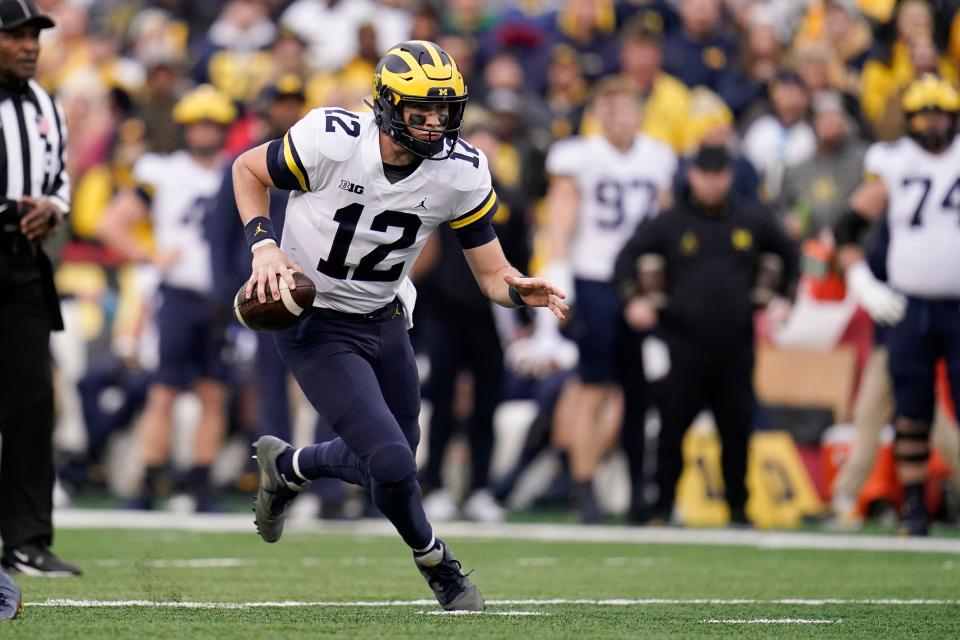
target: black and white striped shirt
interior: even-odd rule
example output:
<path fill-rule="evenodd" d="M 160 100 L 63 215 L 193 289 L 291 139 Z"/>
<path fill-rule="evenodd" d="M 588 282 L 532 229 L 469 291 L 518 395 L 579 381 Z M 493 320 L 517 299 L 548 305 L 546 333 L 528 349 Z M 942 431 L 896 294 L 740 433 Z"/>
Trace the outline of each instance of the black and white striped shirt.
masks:
<path fill-rule="evenodd" d="M 63 110 L 54 97 L 33 80 L 29 80 L 19 92 L 0 85 L 0 198 L 19 201 L 23 196 L 48 197 L 65 213 L 70 209 L 70 181 L 65 167 L 67 131 Z"/>

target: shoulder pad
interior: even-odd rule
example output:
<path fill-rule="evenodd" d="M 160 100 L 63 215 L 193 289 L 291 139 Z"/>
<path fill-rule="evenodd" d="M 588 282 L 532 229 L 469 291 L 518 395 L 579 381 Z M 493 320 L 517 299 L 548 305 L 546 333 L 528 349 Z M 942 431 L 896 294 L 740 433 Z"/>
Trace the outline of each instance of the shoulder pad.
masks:
<path fill-rule="evenodd" d="M 303 120 L 310 122 L 318 152 L 323 156 L 336 162 L 341 162 L 352 156 L 367 127 L 376 127 L 372 114 L 362 114 L 333 107 L 325 107 L 312 110 Z"/>
<path fill-rule="evenodd" d="M 461 192 L 470 192 L 476 189 L 485 181 L 489 181 L 489 166 L 487 157 L 481 150 L 459 139 L 456 148 L 451 156 L 445 160 L 441 161 L 443 166 L 442 174 L 446 183 L 455 190 Z"/>

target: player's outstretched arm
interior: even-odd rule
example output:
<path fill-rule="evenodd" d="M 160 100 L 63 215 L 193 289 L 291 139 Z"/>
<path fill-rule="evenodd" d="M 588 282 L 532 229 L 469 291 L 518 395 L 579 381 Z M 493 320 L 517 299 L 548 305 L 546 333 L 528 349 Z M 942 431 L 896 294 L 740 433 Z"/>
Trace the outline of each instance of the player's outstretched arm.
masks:
<path fill-rule="evenodd" d="M 499 241 L 495 238 L 489 242 L 477 247 L 464 250 L 465 257 L 481 289 L 488 298 L 504 307 L 515 307 L 524 305 L 549 308 L 558 318 L 563 319 L 569 308 L 563 301 L 567 294 L 542 278 L 525 277 L 507 261 Z"/>
<path fill-rule="evenodd" d="M 838 249 L 838 261 L 846 273 L 846 284 L 853 298 L 865 309 L 875 322 L 885 325 L 897 324 L 905 313 L 906 301 L 903 296 L 875 277 L 866 263 L 861 243 L 872 221 L 880 217 L 887 205 L 887 192 L 881 180 L 872 179 L 864 182 L 850 198 L 851 209 L 839 219 L 833 231 Z"/>
<path fill-rule="evenodd" d="M 251 276 L 247 283 L 245 295 L 251 297 L 255 289 L 260 302 L 266 302 L 266 283 L 272 283 L 271 290 L 273 300 L 280 300 L 279 278 L 283 278 L 291 290 L 296 286 L 291 271 L 302 269 L 278 247 L 269 223 L 268 191 L 274 184 L 267 166 L 267 143 L 246 151 L 233 164 L 234 189 L 239 215 L 246 231 L 250 227 L 251 250 L 253 255 Z M 255 220 L 261 222 L 260 226 L 256 226 Z M 258 239 L 259 234 L 264 236 L 262 240 Z"/>

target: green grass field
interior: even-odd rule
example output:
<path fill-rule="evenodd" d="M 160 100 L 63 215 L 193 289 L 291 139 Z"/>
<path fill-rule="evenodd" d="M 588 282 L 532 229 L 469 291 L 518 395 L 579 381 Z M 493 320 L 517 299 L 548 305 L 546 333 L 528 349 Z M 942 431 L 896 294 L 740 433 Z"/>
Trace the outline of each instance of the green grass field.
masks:
<path fill-rule="evenodd" d="M 431 615 L 439 610 L 401 542 L 395 538 L 292 532 L 276 545 L 263 544 L 252 532 L 248 533 L 205 533 L 172 531 L 64 530 L 58 533 L 56 551 L 85 568 L 83 578 L 53 579 L 18 577 L 28 605 L 23 619 L 0 626 L 0 637 L 5 639 L 236 638 L 522 638 L 753 637 L 960 638 L 960 556 L 954 554 L 756 549 L 744 547 L 447 539 L 490 602 L 486 615 Z M 609 599 L 642 601 L 630 603 L 598 602 Z M 249 606 L 269 601 L 285 606 Z M 864 602 L 879 599 L 897 601 L 885 604 Z M 107 607 L 89 601 L 111 601 Z M 152 604 L 122 604 L 136 600 Z"/>

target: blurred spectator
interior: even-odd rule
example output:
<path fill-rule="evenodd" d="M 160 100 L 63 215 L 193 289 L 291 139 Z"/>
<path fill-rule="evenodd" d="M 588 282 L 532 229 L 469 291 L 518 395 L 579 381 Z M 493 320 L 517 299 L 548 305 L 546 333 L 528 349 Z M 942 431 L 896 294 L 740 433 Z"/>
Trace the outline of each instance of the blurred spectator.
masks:
<path fill-rule="evenodd" d="M 337 106 L 349 109 L 364 110 L 363 99 L 370 94 L 370 80 L 379 57 L 376 32 L 372 23 L 362 23 L 356 31 L 357 42 L 356 54 L 339 69 L 333 72 L 324 72 L 316 74 L 310 81 L 307 88 L 308 103 L 311 107 L 328 106 Z"/>
<path fill-rule="evenodd" d="M 879 126 L 886 106 L 897 98 L 918 75 L 913 63 L 911 52 L 912 47 L 919 42 L 934 42 L 933 13 L 926 0 L 905 0 L 897 5 L 895 21 L 895 35 L 892 42 L 880 46 L 865 64 L 863 69 L 861 98 L 863 111 L 868 122 L 875 127 Z M 958 76 L 955 63 L 945 56 L 938 55 L 936 67 L 938 74 L 952 84 L 957 85 Z"/>
<path fill-rule="evenodd" d="M 681 80 L 689 87 L 704 85 L 716 91 L 729 105 L 729 100 L 722 90 L 728 75 L 734 73 L 737 53 L 737 46 L 724 24 L 722 0 L 683 0 L 680 6 L 681 28 L 667 35 L 663 45 L 663 66 L 665 71 Z"/>
<path fill-rule="evenodd" d="M 625 321 L 636 330 L 648 330 L 655 325 L 668 346 L 671 366 L 658 398 L 661 417 L 656 474 L 659 496 L 652 513 L 653 522 L 664 523 L 670 520 L 682 465 L 681 446 L 684 433 L 701 410 L 710 408 L 722 441 L 721 464 L 731 523 L 743 525 L 749 522 L 745 513 L 747 449 L 754 409 L 753 382 L 754 349 L 753 318 L 756 303 L 756 278 L 765 254 L 773 254 L 780 263 L 778 289 L 783 292 L 796 271 L 796 251 L 769 210 L 732 194 L 733 170 L 728 150 L 724 147 L 701 147 L 687 170 L 690 189 L 678 195 L 674 209 L 642 223 L 616 259 L 616 281 L 625 305 Z"/>
<path fill-rule="evenodd" d="M 905 134 L 907 128 L 906 118 L 902 105 L 902 100 L 906 87 L 902 87 L 888 95 L 878 119 L 873 124 L 874 137 L 881 141 L 887 141 L 894 140 Z M 939 62 L 939 54 L 932 40 L 926 37 L 919 37 L 909 45 L 910 59 L 914 72 L 918 77 L 929 73 L 937 75 L 940 67 Z"/>
<path fill-rule="evenodd" d="M 462 73 L 462 67 L 460 63 L 461 58 L 457 56 L 441 43 L 437 41 L 441 36 L 441 26 L 440 17 L 437 11 L 430 5 L 425 3 L 417 7 L 413 13 L 410 28 L 409 38 L 416 40 L 425 40 L 439 43 L 457 61 Z M 466 80 L 466 73 L 464 77 Z"/>
<path fill-rule="evenodd" d="M 618 76 L 602 80 L 592 103 L 600 128 L 600 136 L 568 138 L 552 145 L 546 162 L 551 181 L 548 194 L 550 247 L 550 262 L 542 274 L 567 294 L 574 312 L 568 329 L 577 343 L 580 355 L 579 380 L 571 406 L 568 452 L 582 522 L 595 522 L 603 517 L 592 488 L 593 476 L 609 444 L 609 414 L 622 415 L 622 433 L 630 465 L 634 516 L 640 519 L 643 506 L 643 456 L 646 392 L 642 366 L 642 337 L 624 325 L 622 308 L 613 281 L 613 260 L 640 221 L 656 215 L 672 183 L 677 157 L 667 145 L 638 132 L 642 108 L 633 86 Z M 619 421 L 613 419 L 614 435 Z"/>
<path fill-rule="evenodd" d="M 774 202 L 780 193 L 784 172 L 787 167 L 797 165 L 812 157 L 816 149 L 816 135 L 806 119 L 810 96 L 801 78 L 794 71 L 780 71 L 770 85 L 771 112 L 758 118 L 745 132 L 743 143 L 743 152 L 761 176 L 761 199 L 766 202 Z"/>
<path fill-rule="evenodd" d="M 848 210 L 850 197 L 860 182 L 866 145 L 855 135 L 839 94 L 831 91 L 825 91 L 816 95 L 813 101 L 814 125 L 817 141 L 816 153 L 812 158 L 786 170 L 779 209 L 785 229 L 796 241 L 816 236 L 823 230 L 831 230 L 840 216 Z"/>
<path fill-rule="evenodd" d="M 146 125 L 148 150 L 158 153 L 169 153 L 183 146 L 183 130 L 174 121 L 172 115 L 173 109 L 183 89 L 183 69 L 180 61 L 168 58 L 158 58 L 147 61 L 147 77 L 144 91 L 137 98 L 137 104 L 140 115 Z"/>
<path fill-rule="evenodd" d="M 739 146 L 733 126 L 734 122 L 733 114 L 717 94 L 704 87 L 697 87 L 690 92 L 689 117 L 686 127 L 683 151 L 686 155 L 681 157 L 674 183 L 675 192 L 679 193 L 688 189 L 687 180 L 687 168 L 692 154 L 702 146 L 722 146 L 731 151 L 734 171 L 733 192 L 746 199 L 758 200 L 759 178 L 753 166 L 739 150 Z"/>
<path fill-rule="evenodd" d="M 218 510 L 209 493 L 209 469 L 221 446 L 226 425 L 225 406 L 228 369 L 223 359 L 223 335 L 211 298 L 212 280 L 210 249 L 203 230 L 205 201 L 215 195 L 222 179 L 223 160 L 220 154 L 227 127 L 235 118 L 235 107 L 226 95 L 205 84 L 180 99 L 172 112 L 175 120 L 185 128 L 186 147 L 170 155 L 146 154 L 137 161 L 133 171 L 139 188 L 118 193 L 104 214 L 99 230 L 102 239 L 132 262 L 151 262 L 159 273 L 160 286 L 153 300 L 159 304 L 153 309 L 159 335 L 159 362 L 140 421 L 140 453 L 146 467 L 137 497 L 129 504 L 133 508 L 152 509 L 162 488 L 171 447 L 173 404 L 183 391 L 193 390 L 201 404 L 192 463 L 187 483 L 197 511 Z M 153 222 L 157 250 L 146 250 L 135 235 L 135 226 L 148 218 Z"/>
<path fill-rule="evenodd" d="M 628 26 L 621 40 L 620 60 L 623 74 L 634 86 L 644 101 L 644 113 L 642 129 L 644 133 L 671 146 L 678 153 L 683 151 L 685 131 L 688 117 L 689 92 L 683 83 L 662 70 L 662 38 L 656 33 L 635 24 Z"/>
<path fill-rule="evenodd" d="M 829 84 L 835 89 L 855 95 L 859 93 L 860 73 L 867 59 L 872 41 L 872 37 L 869 26 L 861 16 L 855 0 L 816 0 L 810 3 L 804 22 L 798 30 L 794 43 L 794 50 L 801 54 L 807 47 L 818 45 L 827 50 Z"/>
<path fill-rule="evenodd" d="M 363 25 L 376 24 L 376 50 L 382 53 L 395 44 L 408 39 L 411 25 L 410 15 L 407 11 L 383 5 L 371 0 L 295 0 L 282 14 L 280 26 L 299 35 L 308 44 L 310 63 L 316 70 L 334 72 L 344 67 L 358 52 L 357 32 Z"/>
<path fill-rule="evenodd" d="M 243 102 L 253 98 L 268 80 L 273 71 L 273 65 L 269 48 L 276 38 L 276 27 L 270 20 L 265 3 L 260 0 L 230 0 L 223 7 L 219 16 L 205 35 L 197 50 L 197 59 L 191 75 L 198 84 L 210 84 L 236 101 Z"/>
<path fill-rule="evenodd" d="M 495 14 L 487 8 L 487 0 L 448 0 L 440 4 L 442 9 L 441 20 L 443 31 L 450 33 L 468 35 L 477 37 L 490 29 L 496 22 L 497 18 Z"/>
<path fill-rule="evenodd" d="M 572 47 L 578 54 L 582 71 L 587 79 L 592 82 L 599 78 L 616 72 L 619 66 L 618 53 L 619 48 L 614 32 L 615 26 L 615 15 L 613 7 L 613 0 L 566 0 L 563 6 L 548 23 L 547 32 L 547 42 L 552 44 L 563 43 Z"/>
<path fill-rule="evenodd" d="M 566 45 L 558 45 L 552 52 L 550 65 L 547 72 L 547 85 L 545 97 L 550 118 L 550 132 L 554 140 L 564 138 L 580 131 L 588 95 L 589 86 L 583 75 L 576 52 Z"/>
<path fill-rule="evenodd" d="M 307 50 L 307 44 L 302 38 L 292 31 L 280 30 L 271 48 L 271 59 L 273 66 L 272 75 L 273 79 L 292 74 L 304 80 L 311 74 L 306 56 Z"/>

